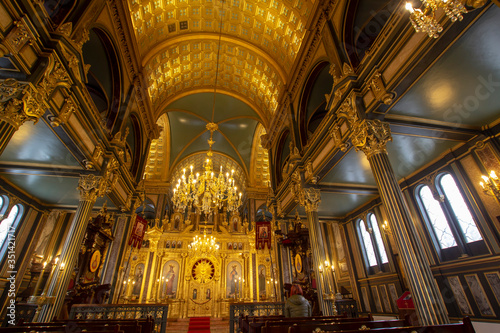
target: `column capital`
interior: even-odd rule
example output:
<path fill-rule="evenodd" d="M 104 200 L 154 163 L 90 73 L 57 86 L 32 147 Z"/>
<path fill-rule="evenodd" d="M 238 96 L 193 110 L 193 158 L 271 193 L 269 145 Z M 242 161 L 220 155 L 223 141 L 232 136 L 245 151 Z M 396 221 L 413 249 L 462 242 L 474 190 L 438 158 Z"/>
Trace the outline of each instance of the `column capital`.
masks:
<path fill-rule="evenodd" d="M 321 195 L 320 190 L 312 187 L 308 187 L 310 188 L 303 188 L 299 193 L 299 201 L 300 205 L 304 206 L 307 213 L 308 212 L 316 212 L 318 211 L 318 207 L 321 201 Z"/>
<path fill-rule="evenodd" d="M 104 192 L 103 188 L 105 183 L 102 176 L 96 176 L 92 174 L 87 175 L 81 175 L 77 189 L 80 191 L 80 201 L 90 201 L 95 202 L 98 197 L 102 196 L 103 192 Z"/>
<path fill-rule="evenodd" d="M 31 120 L 36 122 L 43 113 L 40 108 L 34 108 L 34 98 L 35 94 L 33 88 L 19 82 L 13 78 L 9 78 L 0 82 L 0 120 L 8 123 L 13 126 L 16 130 L 25 122 Z"/>
<path fill-rule="evenodd" d="M 366 155 L 368 159 L 375 154 L 382 153 L 387 154 L 386 145 L 388 141 L 392 141 L 389 123 L 383 122 L 377 119 L 373 120 L 365 119 L 356 126 L 354 127 L 351 139 L 352 142 L 355 147 L 356 151 L 362 150 Z"/>

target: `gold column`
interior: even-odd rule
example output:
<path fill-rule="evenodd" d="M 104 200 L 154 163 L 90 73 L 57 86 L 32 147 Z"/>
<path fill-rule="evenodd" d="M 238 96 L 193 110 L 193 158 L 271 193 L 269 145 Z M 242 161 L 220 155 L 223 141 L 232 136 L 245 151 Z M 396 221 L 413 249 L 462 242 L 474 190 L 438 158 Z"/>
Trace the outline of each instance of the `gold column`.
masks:
<path fill-rule="evenodd" d="M 318 299 L 323 315 L 328 316 L 334 315 L 336 311 L 335 309 L 334 300 L 326 295 L 329 291 L 328 284 L 328 278 L 323 277 L 323 272 L 320 267 L 323 265 L 326 259 L 325 247 L 319 222 L 318 213 L 318 206 L 321 200 L 320 190 L 311 187 L 302 189 L 299 193 L 299 201 L 301 205 L 305 207 L 309 232 L 309 241 L 311 245 L 313 261 L 313 264 L 317 279 L 317 285 Z"/>
<path fill-rule="evenodd" d="M 420 241 L 414 224 L 400 187 L 397 181 L 389 160 L 385 144 L 392 139 L 390 132 L 389 124 L 378 120 L 365 120 L 355 126 L 351 140 L 357 150 L 362 150 L 366 155 L 377 183 L 381 198 L 389 217 L 390 226 L 393 232 L 403 264 L 403 268 L 410 284 L 410 289 L 421 325 L 436 325 L 449 323 L 449 319 L 446 314 L 446 309 L 431 271 L 428 260 L 422 250 L 423 246 Z"/>
<path fill-rule="evenodd" d="M 51 280 L 47 282 L 49 285 L 46 296 L 50 301 L 43 306 L 37 322 L 47 322 L 58 316 L 62 308 L 75 263 L 79 253 L 87 227 L 91 211 L 96 200 L 105 193 L 106 187 L 105 177 L 92 175 L 82 175 L 80 179 L 78 189 L 80 192 L 80 201 L 61 253 L 59 261 Z"/>

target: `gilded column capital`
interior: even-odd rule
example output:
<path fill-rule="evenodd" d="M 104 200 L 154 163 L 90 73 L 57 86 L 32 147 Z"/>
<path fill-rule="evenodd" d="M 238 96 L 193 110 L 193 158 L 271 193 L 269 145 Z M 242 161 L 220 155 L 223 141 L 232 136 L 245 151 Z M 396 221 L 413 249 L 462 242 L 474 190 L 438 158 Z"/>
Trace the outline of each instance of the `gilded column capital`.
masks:
<path fill-rule="evenodd" d="M 9 78 L 0 82 L 0 120 L 8 123 L 13 126 L 17 130 L 25 122 L 29 120 L 33 120 L 36 122 L 38 118 L 34 115 L 26 112 L 31 110 L 25 108 L 24 98 L 22 96 L 27 90 L 25 84 L 21 84 L 15 78 Z"/>
<path fill-rule="evenodd" d="M 318 211 L 318 207 L 321 202 L 321 195 L 320 190 L 312 187 L 308 187 L 310 188 L 303 188 L 299 193 L 299 199 L 300 205 L 304 206 L 307 213 L 308 212 L 316 212 Z"/>
<path fill-rule="evenodd" d="M 369 160 L 374 154 L 384 153 L 387 154 L 386 145 L 388 141 L 392 141 L 389 123 L 383 122 L 377 119 L 373 120 L 366 119 L 353 128 L 353 133 L 351 137 L 351 141 L 355 147 L 356 151 L 362 150 L 366 155 Z"/>
<path fill-rule="evenodd" d="M 102 196 L 103 192 L 104 192 L 103 188 L 105 183 L 102 176 L 96 176 L 92 174 L 87 175 L 81 175 L 77 189 L 80 191 L 80 201 L 90 201 L 95 202 L 98 197 Z"/>

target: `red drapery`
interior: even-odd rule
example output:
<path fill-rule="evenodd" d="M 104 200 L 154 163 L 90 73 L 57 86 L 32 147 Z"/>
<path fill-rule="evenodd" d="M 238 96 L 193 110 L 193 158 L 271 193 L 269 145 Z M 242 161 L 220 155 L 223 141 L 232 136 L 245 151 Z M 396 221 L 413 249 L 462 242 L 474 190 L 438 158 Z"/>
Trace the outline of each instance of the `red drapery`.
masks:
<path fill-rule="evenodd" d="M 270 222 L 266 221 L 262 221 L 260 222 L 256 222 L 256 248 L 259 249 L 265 249 L 266 244 L 270 250 L 271 246 L 271 231 Z"/>
<path fill-rule="evenodd" d="M 142 243 L 147 226 L 148 222 L 144 219 L 141 217 L 137 215 L 136 218 L 129 241 L 129 245 L 131 245 L 140 249 L 142 245 Z"/>

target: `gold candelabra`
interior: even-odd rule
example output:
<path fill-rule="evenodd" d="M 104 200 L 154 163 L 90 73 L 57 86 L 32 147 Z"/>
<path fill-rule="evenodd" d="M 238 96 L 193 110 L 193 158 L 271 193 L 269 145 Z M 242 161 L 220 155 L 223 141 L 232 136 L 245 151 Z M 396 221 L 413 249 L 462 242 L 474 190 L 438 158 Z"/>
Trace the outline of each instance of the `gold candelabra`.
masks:
<path fill-rule="evenodd" d="M 500 203 L 500 183 L 499 179 L 496 174 L 495 171 L 491 170 L 489 176 L 483 175 L 481 176 L 483 180 L 479 183 L 483 189 L 483 190 L 487 195 L 494 196 Z"/>
<path fill-rule="evenodd" d="M 215 237 L 213 236 L 208 237 L 206 231 L 204 227 L 203 236 L 196 235 L 193 240 L 188 246 L 190 253 L 195 256 L 201 257 L 205 257 L 210 255 L 214 255 L 219 249 L 219 245 Z"/>

